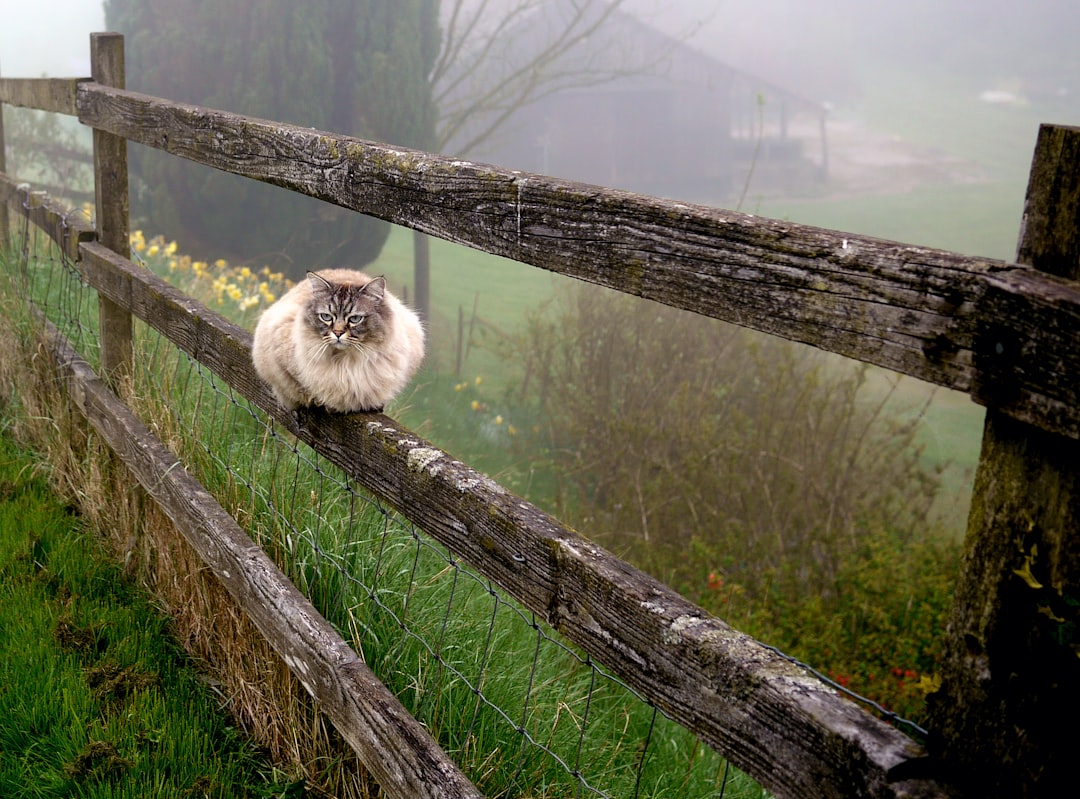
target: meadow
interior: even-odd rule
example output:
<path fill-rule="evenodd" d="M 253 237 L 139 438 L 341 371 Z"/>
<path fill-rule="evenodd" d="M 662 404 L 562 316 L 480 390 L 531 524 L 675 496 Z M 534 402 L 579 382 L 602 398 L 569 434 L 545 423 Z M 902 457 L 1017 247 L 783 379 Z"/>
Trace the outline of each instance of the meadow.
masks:
<path fill-rule="evenodd" d="M 54 493 L 39 455 L 14 444 L 6 417 L 0 441 L 0 649 L 0 794 L 6 797 L 144 797 L 207 796 L 266 797 L 292 795 L 304 786 L 279 773 L 222 708 L 222 698 L 214 689 L 215 681 L 188 658 L 172 634 L 170 618 L 122 572 L 73 507 Z"/>
<path fill-rule="evenodd" d="M 928 405 L 911 406 L 900 384 L 880 372 L 801 352 L 800 348 L 654 305 L 662 334 L 637 344 L 627 340 L 642 303 L 515 264 L 436 242 L 434 252 L 444 267 L 452 256 L 459 276 L 518 290 L 498 307 L 501 325 L 481 317 L 474 292 L 475 322 L 463 313 L 464 329 L 475 326 L 463 372 L 451 372 L 459 353 L 452 326 L 438 310 L 430 323 L 431 356 L 412 390 L 389 411 L 450 453 L 476 466 L 745 631 L 759 636 L 909 717 L 919 716 L 923 693 L 932 685 L 938 635 L 943 627 L 957 535 L 927 517 L 927 506 L 937 500 L 939 466 L 921 451 Z M 164 239 L 135 232 L 132 248 L 146 264 L 246 326 L 285 287 L 284 276 L 253 266 L 193 261 Z M 379 269 L 405 294 L 411 236 L 396 230 Z M 909 578 L 881 591 L 873 571 L 894 558 L 902 561 Z M 779 451 L 773 467 L 737 453 Z M 658 375 L 644 392 L 629 378 Z M 867 591 L 876 593 L 873 618 L 865 612 Z M 316 541 L 315 552 L 334 552 L 334 542 Z M 647 495 L 650 510 L 637 512 L 625 515 Z M 838 619 L 835 630 L 814 623 L 823 617 Z M 172 397 L 172 377 L 155 393 Z M 624 364 L 618 354 L 629 346 L 636 354 Z M 647 474 L 626 472 L 635 463 L 645 463 Z M 184 420 L 182 429 L 197 430 L 198 420 Z M 732 431 L 749 431 L 752 439 L 732 438 Z M 670 452 L 662 462 L 649 462 L 656 452 Z M 579 363 L 577 372 L 549 368 Z M 601 375 L 617 375 L 613 383 L 595 382 Z M 772 497 L 763 505 L 746 501 L 757 496 Z M 605 342 L 594 352 L 581 342 Z M 903 679 L 880 679 L 896 671 Z"/>
<path fill-rule="evenodd" d="M 916 159 L 906 166 L 868 163 L 847 168 L 861 173 L 859 192 L 852 193 L 840 182 L 795 197 L 755 193 L 752 184 L 741 211 L 901 242 L 1006 260 L 1014 258 L 1031 158 L 1040 122 L 1068 122 L 1072 107 L 1052 100 L 994 105 L 978 100 L 982 84 L 964 76 L 943 77 L 877 62 L 861 77 L 868 87 L 856 106 L 835 111 L 836 121 L 896 148 L 902 159 Z M 431 286 L 433 317 L 430 322 L 433 355 L 428 380 L 443 405 L 468 410 L 472 401 L 506 419 L 506 397 L 521 380 L 498 351 L 507 338 L 520 333 L 529 314 L 548 312 L 578 281 L 433 239 Z M 984 411 L 967 396 L 903 378 L 895 388 L 893 375 L 871 368 L 864 395 L 870 404 L 885 392 L 891 393 L 898 415 L 917 409 L 922 419 L 916 443 L 928 468 L 941 471 L 943 483 L 935 510 L 949 536 L 962 537 L 981 440 Z M 402 416 L 451 451 L 472 459 L 521 486 L 543 484 L 520 474 L 535 474 L 535 466 L 478 447 L 475 426 L 433 416 L 419 391 L 422 407 L 415 413 L 403 406 Z M 404 287 L 412 283 L 412 233 L 395 227 L 379 259 L 367 268 Z M 468 383 L 469 403 L 457 403 L 450 390 Z M 687 197 L 722 207 L 733 207 L 731 198 Z M 844 140 L 834 144 L 833 160 L 844 160 Z M 916 162 L 921 152 L 934 161 L 931 167 Z M 542 493 L 528 497 L 545 506 Z"/>
<path fill-rule="evenodd" d="M 137 411 L 278 563 L 488 795 L 529 791 L 534 796 L 602 795 L 607 796 L 725 795 L 752 799 L 762 791 L 680 727 L 668 721 L 589 659 L 559 642 L 553 632 L 454 557 L 350 485 L 336 470 L 231 398 L 227 386 L 175 351 L 165 340 L 140 326 L 137 333 L 138 373 L 133 399 Z M 30 389 L 32 367 L 13 357 L 2 362 L 3 382 L 18 398 L 20 432 L 41 443 L 63 494 L 77 497 L 88 527 L 170 611 L 180 641 L 212 670 L 230 710 L 280 767 L 309 793 L 363 797 L 378 795 L 348 751 L 318 717 L 295 680 L 233 608 L 220 586 L 209 580 L 170 524 L 109 466 L 109 458 L 71 422 L 45 376 L 43 394 Z M 241 320 L 258 311 L 246 298 L 268 302 L 288 285 L 283 276 L 246 267 L 190 260 L 169 242 L 135 232 L 133 251 L 211 305 Z M 93 329 L 96 306 L 78 299 L 79 288 L 63 278 L 63 265 L 45 258 L 30 267 L 35 297 L 76 337 Z M 8 304 L 17 327 L 11 336 L 34 349 L 17 302 Z"/>
<path fill-rule="evenodd" d="M 853 409 L 882 408 L 881 423 L 912 426 L 905 450 L 926 480 L 933 481 L 931 509 L 917 538 L 870 534 L 861 553 L 845 556 L 829 591 L 785 593 L 783 568 L 762 575 L 756 592 L 735 575 L 741 555 L 696 536 L 692 547 L 664 557 L 662 539 L 644 547 L 632 536 L 613 534 L 614 507 L 632 497 L 605 498 L 603 508 L 581 501 L 591 479 L 580 471 L 579 443 L 550 437 L 551 419 L 522 399 L 525 393 L 569 391 L 574 399 L 546 409 L 561 418 L 580 412 L 580 395 L 570 383 L 542 386 L 536 373 L 522 368 L 521 341 L 546 320 L 572 328 L 574 296 L 600 297 L 575 281 L 444 242 L 432 241 L 432 358 L 414 393 L 397 410 L 402 419 L 451 452 L 496 476 L 511 488 L 566 519 L 740 627 L 824 667 L 861 691 L 918 716 L 921 695 L 932 688 L 936 646 L 947 617 L 952 572 L 964 531 L 981 441 L 984 410 L 966 396 L 872 368 L 864 370 Z M 885 175 L 876 189 L 853 194 L 840 185 L 794 197 L 747 194 L 746 210 L 756 214 L 913 244 L 1008 260 L 1014 256 L 1030 162 L 1039 123 L 1067 118 L 1070 110 L 1053 102 L 992 104 L 979 101 L 979 84 L 967 79 L 928 81 L 914 71 L 881 67 L 867 80 L 879 89 L 866 95 L 857 111 L 838 112 L 842 122 L 856 121 L 896 145 L 902 155 L 926 153 L 934 168 L 916 162 Z M 401 287 L 411 283 L 411 233 L 396 228 L 371 271 L 384 272 Z M 852 364 L 826 357 L 818 374 L 845 381 Z M 633 440 L 629 422 L 621 431 L 610 428 L 603 447 L 625 453 L 618 442 Z M 693 551 L 698 573 L 690 580 L 678 559 Z M 648 311 L 649 302 L 626 312 L 627 325 Z M 572 342 L 560 341 L 550 352 L 573 353 Z M 918 104 L 897 103 L 895 97 L 918 94 Z M 695 419 L 708 419 L 709 410 L 686 410 Z M 666 419 L 661 399 L 653 419 Z M 776 391 L 799 391 L 795 381 Z M 618 475 L 625 456 L 620 463 L 605 462 Z M 860 530 L 872 530 L 874 523 L 864 518 Z M 667 538 L 683 541 L 669 526 Z M 644 385 L 657 377 L 641 372 Z M 592 333 L 573 327 L 579 339 Z"/>

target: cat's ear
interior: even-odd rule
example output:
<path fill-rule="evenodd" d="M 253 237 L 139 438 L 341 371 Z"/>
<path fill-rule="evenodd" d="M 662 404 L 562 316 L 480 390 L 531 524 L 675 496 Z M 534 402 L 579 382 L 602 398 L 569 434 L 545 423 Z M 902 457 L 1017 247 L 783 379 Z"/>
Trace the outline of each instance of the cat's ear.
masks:
<path fill-rule="evenodd" d="M 384 275 L 374 278 L 366 284 L 362 290 L 364 294 L 376 300 L 382 300 L 385 294 L 386 288 Z"/>
<path fill-rule="evenodd" d="M 307 277 L 313 289 L 321 289 L 332 290 L 332 285 L 325 278 L 313 271 L 307 271 Z"/>

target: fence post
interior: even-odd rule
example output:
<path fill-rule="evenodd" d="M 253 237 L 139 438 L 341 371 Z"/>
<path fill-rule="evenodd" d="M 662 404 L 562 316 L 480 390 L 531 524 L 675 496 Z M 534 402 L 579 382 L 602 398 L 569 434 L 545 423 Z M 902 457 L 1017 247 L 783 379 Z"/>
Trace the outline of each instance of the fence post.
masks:
<path fill-rule="evenodd" d="M 0 247 L 10 239 L 10 232 L 7 202 L 0 202 Z M 0 100 L 0 173 L 6 173 L 6 145 L 4 129 L 4 103 Z"/>
<path fill-rule="evenodd" d="M 430 299 L 430 241 L 427 236 L 419 231 L 413 231 L 414 259 L 414 295 L 412 303 L 412 307 L 422 318 L 425 324 L 429 324 L 431 316 Z"/>
<path fill-rule="evenodd" d="M 129 198 L 126 139 L 94 128 L 93 136 L 96 228 L 100 243 L 125 258 L 130 257 L 129 218 Z M 102 373 L 113 383 L 131 370 L 133 323 L 131 313 L 99 294 L 99 315 Z M 123 35 L 116 33 L 91 33 L 91 77 L 98 84 L 125 89 L 124 49 Z"/>
<path fill-rule="evenodd" d="M 1076 791 L 1077 719 L 1080 715 L 1080 443 L 1018 422 L 989 407 L 968 526 L 963 563 L 947 635 L 947 651 L 940 690 L 929 698 L 932 752 L 954 772 L 953 777 L 969 796 L 1043 797 L 1069 795 Z M 1080 128 L 1043 125 L 1039 132 L 1026 197 L 1017 260 L 1058 276 L 1080 279 Z M 988 341 L 988 353 L 1023 353 L 1023 341 Z"/>

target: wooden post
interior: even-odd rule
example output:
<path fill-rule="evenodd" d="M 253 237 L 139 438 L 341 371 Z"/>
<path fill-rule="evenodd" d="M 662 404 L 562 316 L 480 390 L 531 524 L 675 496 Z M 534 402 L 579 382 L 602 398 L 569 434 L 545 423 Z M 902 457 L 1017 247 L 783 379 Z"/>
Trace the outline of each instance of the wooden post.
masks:
<path fill-rule="evenodd" d="M 995 412 L 989 401 L 982 452 L 976 477 L 963 563 L 947 637 L 947 655 L 940 690 L 929 698 L 932 730 L 929 750 L 956 773 L 950 776 L 971 796 L 1054 797 L 1074 794 L 1076 786 L 1077 719 L 1080 715 L 1080 441 L 1048 433 Z M 1039 132 L 1026 199 L 1017 260 L 1065 278 L 1080 279 L 1080 129 L 1044 125 Z M 987 341 L 982 358 L 1014 357 L 1022 370 L 1023 341 Z M 975 392 L 989 398 L 1009 386 L 986 386 Z"/>
<path fill-rule="evenodd" d="M 6 245 L 10 238 L 10 231 L 8 210 L 6 201 L 0 201 L 0 246 Z M 6 173 L 6 149 L 4 129 L 4 103 L 0 101 L 0 173 Z"/>
<path fill-rule="evenodd" d="M 430 295 L 430 241 L 428 237 L 419 231 L 413 231 L 414 257 L 414 294 L 412 306 L 425 323 L 429 323 L 431 318 Z"/>
<path fill-rule="evenodd" d="M 124 138 L 95 129 L 93 135 L 96 225 L 99 241 L 111 250 L 126 258 L 130 256 L 129 219 L 129 198 L 126 142 Z M 131 369 L 133 325 L 131 313 L 99 294 L 99 316 L 101 351 L 101 371 L 106 378 L 114 383 Z M 91 78 L 99 84 L 116 88 L 125 88 L 123 36 L 117 33 L 91 33 Z"/>

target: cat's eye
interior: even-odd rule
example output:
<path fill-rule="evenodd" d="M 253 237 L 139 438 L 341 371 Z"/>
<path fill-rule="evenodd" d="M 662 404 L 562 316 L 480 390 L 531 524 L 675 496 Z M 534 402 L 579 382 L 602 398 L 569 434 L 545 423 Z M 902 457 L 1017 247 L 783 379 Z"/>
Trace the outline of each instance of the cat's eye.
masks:
<path fill-rule="evenodd" d="M 354 326 L 358 325 L 362 323 L 366 317 L 362 314 L 352 314 L 347 317 L 347 322 L 350 326 Z"/>
<path fill-rule="evenodd" d="M 318 314 L 319 320 L 325 324 L 331 324 L 333 321 L 333 316 L 329 313 L 323 312 Z"/>

